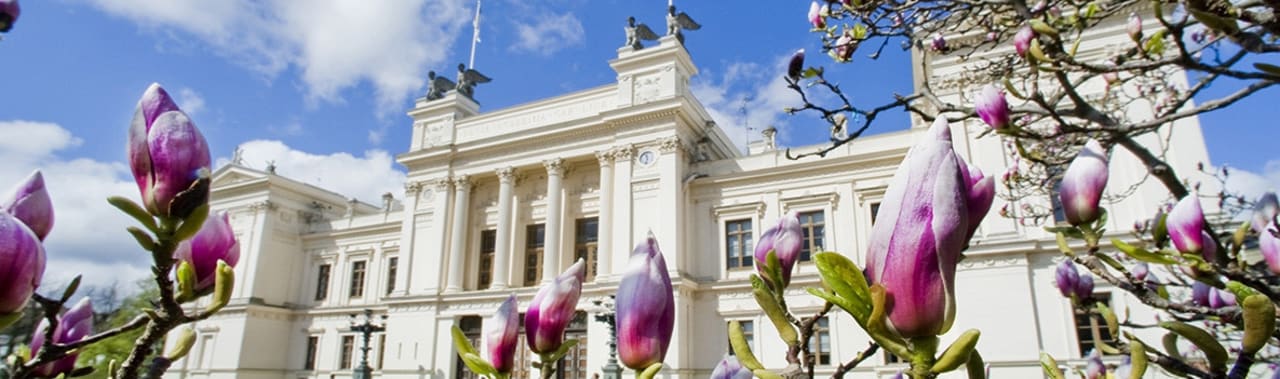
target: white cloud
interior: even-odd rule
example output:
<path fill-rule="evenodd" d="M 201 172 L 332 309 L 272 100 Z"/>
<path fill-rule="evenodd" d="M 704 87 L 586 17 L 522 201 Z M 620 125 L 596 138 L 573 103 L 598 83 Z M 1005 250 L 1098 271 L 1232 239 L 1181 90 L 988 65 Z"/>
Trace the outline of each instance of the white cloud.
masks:
<path fill-rule="evenodd" d="M 248 166 L 261 168 L 268 162 L 274 162 L 279 175 L 310 184 L 373 204 L 379 204 L 382 194 L 387 192 L 398 193 L 402 190 L 405 180 L 405 174 L 396 168 L 394 158 L 391 154 L 383 150 L 368 150 L 358 157 L 344 152 L 322 155 L 296 150 L 279 141 L 273 140 L 252 140 L 240 145 L 244 160 Z M 228 162 L 228 158 L 219 158 L 217 165 L 221 166 Z"/>
<path fill-rule="evenodd" d="M 306 87 L 308 100 L 341 102 L 341 91 L 368 82 L 374 89 L 382 113 L 400 110 L 404 100 L 416 94 L 423 86 L 428 68 L 442 63 L 453 40 L 470 19 L 464 0 L 397 0 L 375 1 L 323 0 L 307 1 L 278 0 L 92 0 L 92 4 L 108 13 L 128 19 L 147 29 L 166 34 L 176 31 L 196 36 L 229 60 L 271 77 L 291 67 L 297 68 Z"/>
<path fill-rule="evenodd" d="M 559 50 L 569 47 L 583 44 L 585 32 L 581 23 L 571 12 L 559 15 L 549 14 L 534 18 L 533 22 L 515 22 L 517 42 L 511 46 L 511 50 L 529 52 L 547 57 Z"/>
<path fill-rule="evenodd" d="M 1261 173 L 1256 173 L 1238 169 L 1231 169 L 1225 185 L 1228 191 L 1241 196 L 1246 199 L 1251 200 L 1256 199 L 1268 191 L 1280 191 L 1280 159 L 1269 161 L 1265 164 Z"/>
<path fill-rule="evenodd" d="M 204 98 L 197 92 L 190 88 L 182 87 L 177 94 L 176 101 L 180 108 L 186 113 L 191 116 L 194 116 L 204 110 L 206 104 Z"/>
<path fill-rule="evenodd" d="M 700 100 L 712 117 L 740 149 L 744 149 L 749 141 L 761 140 L 760 132 L 771 125 L 777 128 L 779 144 L 785 145 L 789 138 L 789 129 L 794 118 L 784 113 L 783 108 L 798 106 L 800 102 L 798 96 L 787 87 L 783 76 L 788 55 L 776 59 L 767 66 L 749 62 L 734 62 L 725 66 L 724 72 L 718 76 L 707 70 L 693 80 L 690 87 L 695 96 Z"/>
<path fill-rule="evenodd" d="M 83 158 L 71 159 L 59 157 L 58 152 L 80 145 L 81 140 L 62 127 L 52 123 L 24 121 L 0 121 L 0 161 L 6 162 L 0 169 L 0 190 L 8 194 L 8 189 L 36 168 L 42 171 L 55 208 L 55 226 L 45 242 L 48 258 L 45 283 L 65 283 L 77 274 L 85 274 L 84 283 L 91 286 L 104 286 L 119 282 L 127 284 L 146 276 L 150 255 L 140 249 L 125 231 L 123 226 L 137 224 L 110 206 L 105 199 L 113 194 L 137 199 L 137 188 L 130 176 L 127 166 L 121 162 L 101 162 Z"/>

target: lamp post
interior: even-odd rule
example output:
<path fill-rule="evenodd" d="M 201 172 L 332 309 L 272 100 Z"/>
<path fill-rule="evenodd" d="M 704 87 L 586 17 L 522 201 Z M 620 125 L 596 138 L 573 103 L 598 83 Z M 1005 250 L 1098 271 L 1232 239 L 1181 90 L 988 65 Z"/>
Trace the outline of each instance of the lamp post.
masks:
<path fill-rule="evenodd" d="M 621 375 L 622 369 L 617 360 L 617 336 L 616 327 L 615 296 L 611 295 L 607 301 L 597 300 L 592 302 L 597 308 L 597 313 L 594 317 L 597 322 L 607 323 L 610 332 L 609 345 L 609 357 L 606 364 L 602 367 L 604 374 L 603 379 L 620 379 Z"/>
<path fill-rule="evenodd" d="M 370 348 L 370 338 L 373 333 L 385 331 L 385 326 L 387 315 L 381 315 L 382 324 L 375 324 L 372 309 L 363 309 L 364 318 L 362 322 L 357 323 L 357 313 L 350 314 L 350 322 L 351 326 L 350 331 L 355 332 L 359 332 L 362 336 L 361 359 L 360 363 L 353 369 L 353 379 L 371 379 L 372 375 L 372 371 L 368 361 L 368 355 Z"/>

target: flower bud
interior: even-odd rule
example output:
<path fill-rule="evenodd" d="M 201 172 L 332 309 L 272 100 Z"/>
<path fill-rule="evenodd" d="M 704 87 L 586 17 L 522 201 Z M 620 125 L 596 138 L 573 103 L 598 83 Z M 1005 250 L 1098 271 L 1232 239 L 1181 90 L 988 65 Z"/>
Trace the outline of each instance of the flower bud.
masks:
<path fill-rule="evenodd" d="M 832 55 L 838 62 L 848 62 L 861 42 L 856 38 L 854 36 L 850 30 L 846 30 L 836 41 L 832 51 Z"/>
<path fill-rule="evenodd" d="M 954 284 L 956 266 L 969 229 L 968 187 L 962 171 L 962 165 L 953 149 L 949 126 L 945 118 L 939 117 L 918 144 L 911 148 L 887 188 L 877 222 L 872 227 L 866 261 L 868 282 L 883 286 L 892 305 L 887 312 L 889 326 L 903 337 L 935 336 L 948 331 L 955 317 Z"/>
<path fill-rule="evenodd" d="M 507 300 L 502 303 L 494 315 L 488 322 L 484 329 L 485 347 L 485 359 L 500 373 L 510 373 L 514 367 L 514 360 L 519 334 L 519 315 L 515 295 L 510 295 Z"/>
<path fill-rule="evenodd" d="M 194 288 L 197 293 L 207 293 L 214 286 L 217 273 L 218 260 L 224 261 L 227 265 L 234 267 L 238 261 L 240 253 L 240 249 L 226 212 L 221 212 L 217 215 L 206 218 L 199 231 L 191 238 L 182 242 L 175 248 L 174 257 L 179 260 L 190 264 L 194 270 L 196 281 Z"/>
<path fill-rule="evenodd" d="M 1143 22 L 1140 16 L 1135 12 L 1130 12 L 1126 25 L 1126 31 L 1133 41 L 1140 41 L 1143 35 Z"/>
<path fill-rule="evenodd" d="M 1237 305 L 1236 297 L 1231 292 L 1214 288 L 1209 291 L 1208 306 L 1215 309 Z"/>
<path fill-rule="evenodd" d="M 1254 205 L 1252 217 L 1251 226 L 1257 233 L 1262 234 L 1265 227 L 1275 221 L 1280 211 L 1280 200 L 1278 200 L 1275 192 L 1268 192 L 1261 197 Z"/>
<path fill-rule="evenodd" d="M 1176 249 L 1182 253 L 1195 254 L 1201 253 L 1206 242 L 1202 240 L 1203 234 L 1204 217 L 1200 202 L 1195 194 L 1190 194 L 1181 199 L 1168 214 L 1165 222 L 1169 237 Z"/>
<path fill-rule="evenodd" d="M 0 316 L 21 311 L 38 286 L 43 276 L 45 265 L 45 251 L 39 239 L 24 223 L 8 213 L 0 212 L 0 273 L 4 273 L 0 278 Z"/>
<path fill-rule="evenodd" d="M 937 52 L 941 52 L 947 50 L 947 42 L 945 38 L 942 34 L 936 34 L 933 38 L 930 45 L 932 49 Z"/>
<path fill-rule="evenodd" d="M 1108 180 L 1108 162 L 1105 151 L 1096 140 L 1089 140 L 1064 172 L 1061 182 L 1059 197 L 1067 220 L 1070 224 L 1078 226 L 1088 224 L 1097 220 L 1102 214 L 1099 204 Z"/>
<path fill-rule="evenodd" d="M 1139 281 L 1145 281 L 1150 273 L 1149 269 L 1149 265 L 1145 262 L 1138 262 L 1134 267 L 1130 269 L 1130 272 L 1133 277 Z"/>
<path fill-rule="evenodd" d="M 1094 279 L 1092 275 L 1087 273 L 1081 273 L 1074 289 L 1074 293 L 1077 299 L 1081 300 L 1081 301 L 1092 298 L 1094 287 Z"/>
<path fill-rule="evenodd" d="M 1101 379 L 1106 378 L 1106 368 L 1097 350 L 1093 350 L 1087 358 L 1086 360 L 1085 377 L 1087 379 Z"/>
<path fill-rule="evenodd" d="M 1258 237 L 1258 243 L 1260 251 L 1269 268 L 1273 273 L 1280 274 L 1280 238 L 1276 234 L 1280 227 L 1273 221 L 1263 228 Z"/>
<path fill-rule="evenodd" d="M 790 212 L 779 218 L 776 224 L 764 232 L 756 244 L 754 254 L 757 269 L 767 281 L 770 276 L 764 270 L 769 252 L 773 251 L 781 264 L 781 274 L 783 282 L 780 287 L 785 288 L 789 283 L 794 265 L 800 256 L 804 241 L 803 230 L 795 212 Z"/>
<path fill-rule="evenodd" d="M 556 351 L 563 343 L 565 329 L 575 316 L 575 312 L 585 278 L 585 262 L 581 259 L 553 280 L 541 287 L 531 302 L 525 316 L 526 340 L 531 351 L 538 354 L 548 354 Z"/>
<path fill-rule="evenodd" d="M 84 297 L 66 312 L 58 317 L 58 324 L 54 331 L 52 343 L 65 344 L 77 342 L 90 335 L 93 329 L 93 311 L 89 297 Z M 35 368 L 35 373 L 41 377 L 51 378 L 63 374 L 70 374 L 74 369 L 78 353 L 72 352 L 59 359 Z M 47 320 L 42 319 L 34 331 L 30 344 L 32 356 L 37 356 L 40 350 L 46 342 L 45 335 L 49 325 Z"/>
<path fill-rule="evenodd" d="M 670 343 L 675 319 L 674 293 L 665 261 L 654 236 L 650 234 L 646 240 L 637 245 L 631 255 L 627 268 L 619 285 L 616 297 L 616 324 L 618 356 L 624 366 L 637 370 L 642 370 L 652 365 L 662 363 Z"/>
<path fill-rule="evenodd" d="M 743 366 L 736 357 L 732 356 L 726 355 L 715 368 L 711 374 L 710 379 L 750 379 L 754 377 L 752 371 L 748 368 Z"/>
<path fill-rule="evenodd" d="M 1061 294 L 1065 297 L 1069 298 L 1075 293 L 1075 289 L 1079 282 L 1080 278 L 1079 273 L 1072 261 L 1068 260 L 1063 260 L 1058 266 L 1055 271 L 1055 283 Z"/>
<path fill-rule="evenodd" d="M 174 103 L 167 93 L 157 84 L 152 84 L 139 101 L 130 129 L 127 149 L 131 170 L 142 195 L 143 203 L 152 214 L 166 217 L 185 218 L 188 214 L 174 214 L 170 209 L 174 199 L 190 188 L 199 192 L 191 195 L 198 199 L 207 199 L 208 188 L 192 188 L 203 175 L 207 175 L 210 167 L 210 155 L 206 141 L 192 122 Z"/>
<path fill-rule="evenodd" d="M 812 1 L 808 13 L 808 21 L 812 24 L 815 29 L 822 29 L 826 27 L 825 18 L 823 15 L 825 6 L 820 5 L 818 1 Z"/>
<path fill-rule="evenodd" d="M 804 66 L 804 49 L 798 49 L 789 60 L 787 71 L 787 76 L 794 82 L 799 80 L 803 72 Z"/>
<path fill-rule="evenodd" d="M 1004 91 L 994 85 L 987 85 L 976 95 L 975 102 L 975 108 L 976 112 L 983 121 L 995 130 L 1001 130 L 1007 127 L 1010 122 L 1010 110 L 1005 95 Z"/>
<path fill-rule="evenodd" d="M 1024 26 L 1015 34 L 1014 41 L 1014 45 L 1017 55 L 1024 57 L 1031 44 L 1031 40 L 1036 38 L 1036 33 L 1032 30 L 1030 26 Z"/>
<path fill-rule="evenodd" d="M 1201 306 L 1209 306 L 1210 302 L 1211 293 L 1214 289 L 1214 288 L 1202 282 L 1197 281 L 1192 284 L 1192 290 L 1191 299 L 1194 304 Z"/>
<path fill-rule="evenodd" d="M 54 221 L 54 212 L 52 203 L 44 182 L 41 172 L 36 170 L 22 182 L 18 184 L 0 204 L 0 211 L 8 212 L 28 226 L 39 239 L 44 240 L 53 227 Z"/>
<path fill-rule="evenodd" d="M 9 32 L 14 24 L 15 24 L 20 14 L 20 8 L 18 0 L 0 0 L 0 32 Z"/>
<path fill-rule="evenodd" d="M 968 226 L 965 241 L 969 241 L 972 237 L 989 211 L 995 197 L 994 179 L 986 176 L 977 166 L 971 165 L 958 157 L 956 158 L 960 163 L 961 172 L 964 177 L 967 188 L 966 202 Z"/>

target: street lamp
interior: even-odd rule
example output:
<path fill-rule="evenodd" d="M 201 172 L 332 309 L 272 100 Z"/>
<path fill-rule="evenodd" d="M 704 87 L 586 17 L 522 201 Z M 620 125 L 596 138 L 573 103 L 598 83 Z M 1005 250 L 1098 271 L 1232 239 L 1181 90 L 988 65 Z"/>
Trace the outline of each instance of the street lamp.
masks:
<path fill-rule="evenodd" d="M 351 326 L 350 331 L 355 332 L 359 332 L 363 336 L 361 351 L 361 360 L 357 367 L 353 368 L 353 379 L 371 379 L 372 375 L 372 371 L 368 361 L 368 355 L 370 348 L 370 338 L 373 333 L 385 331 L 387 315 L 381 315 L 381 324 L 375 324 L 372 309 L 363 309 L 364 318 L 363 322 L 357 323 L 357 313 L 350 314 L 350 322 Z"/>
<path fill-rule="evenodd" d="M 622 370 L 621 366 L 619 366 L 616 358 L 617 352 L 617 336 L 616 327 L 615 296 L 610 295 L 608 301 L 600 300 L 596 300 L 592 301 L 598 312 L 594 317 L 597 322 L 607 323 L 610 332 L 609 345 L 609 358 L 606 364 L 602 368 L 604 372 L 603 379 L 620 379 Z"/>

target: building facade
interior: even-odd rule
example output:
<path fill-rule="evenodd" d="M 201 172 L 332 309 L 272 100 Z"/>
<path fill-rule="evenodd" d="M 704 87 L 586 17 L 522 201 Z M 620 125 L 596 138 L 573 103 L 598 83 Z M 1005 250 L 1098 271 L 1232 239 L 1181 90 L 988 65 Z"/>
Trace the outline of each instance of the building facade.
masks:
<path fill-rule="evenodd" d="M 389 194 L 378 207 L 282 176 L 232 164 L 214 173 L 213 208 L 229 212 L 242 250 L 232 305 L 197 326 L 198 342 L 190 355 L 174 365 L 169 377 L 199 379 L 348 379 L 360 356 L 360 336 L 350 331 L 350 315 L 368 309 L 385 316 L 386 332 L 373 335 L 369 357 L 376 377 L 412 379 L 468 378 L 448 337 L 455 324 L 475 339 L 484 320 L 513 292 L 524 309 L 539 286 L 581 258 L 590 268 L 580 304 L 581 317 L 570 326 L 570 338 L 585 339 L 564 361 L 562 378 L 589 378 L 600 372 L 608 356 L 608 326 L 592 319 L 615 289 L 634 245 L 651 232 L 657 238 L 668 263 L 675 290 L 676 326 L 661 378 L 703 378 L 728 351 L 726 322 L 742 321 L 755 352 L 770 367 L 783 367 L 785 349 L 750 295 L 753 241 L 782 213 L 797 212 L 805 229 L 806 251 L 793 279 L 787 302 L 797 314 L 815 313 L 823 304 L 802 289 L 819 285 L 815 268 L 806 258 L 815 251 L 837 251 L 862 263 L 872 222 L 889 180 L 923 126 L 858 139 L 819 159 L 787 160 L 769 136 L 742 154 L 689 90 L 689 79 L 699 71 L 687 50 L 670 37 L 642 50 L 621 49 L 609 63 L 618 75 L 615 83 L 483 114 L 473 100 L 451 93 L 437 100 L 419 99 L 411 111 L 412 139 L 397 160 L 409 170 L 403 194 Z M 970 327 L 983 330 L 979 348 L 995 377 L 1040 378 L 1039 351 L 1047 352 L 1075 367 L 1094 338 L 1113 338 L 1096 319 L 1075 315 L 1054 286 L 1053 266 L 1062 259 L 1051 236 L 1035 225 L 1024 225 L 996 214 L 1003 206 L 1046 205 L 1049 199 L 997 200 L 957 271 L 957 321 L 943 344 Z M 1133 220 L 1147 218 L 1167 196 L 1132 157 L 1118 149 L 1112 153 L 1112 188 L 1133 188 L 1129 200 L 1110 205 L 1109 230 L 1128 231 Z M 866 348 L 869 340 L 846 313 L 832 312 L 821 322 L 812 346 L 819 356 L 819 376 Z M 957 152 L 989 175 L 1000 176 L 1010 165 L 1007 147 L 996 136 L 978 137 L 988 128 L 977 121 L 952 123 Z M 1179 121 L 1174 135 L 1153 136 L 1180 174 L 1209 159 L 1196 119 Z M 966 76 L 967 60 L 917 53 L 917 62 L 929 60 L 915 75 L 932 77 L 947 101 L 962 101 L 978 89 L 946 78 Z M 852 372 L 852 378 L 890 377 L 906 366 L 880 353 Z M 1129 309 L 1136 322 L 1154 318 L 1134 300 L 1102 284 L 1097 291 L 1117 310 Z M 1100 52 L 1128 41 L 1119 25 L 1112 25 L 1081 49 Z M 518 377 L 530 377 L 527 350 L 522 343 Z"/>

